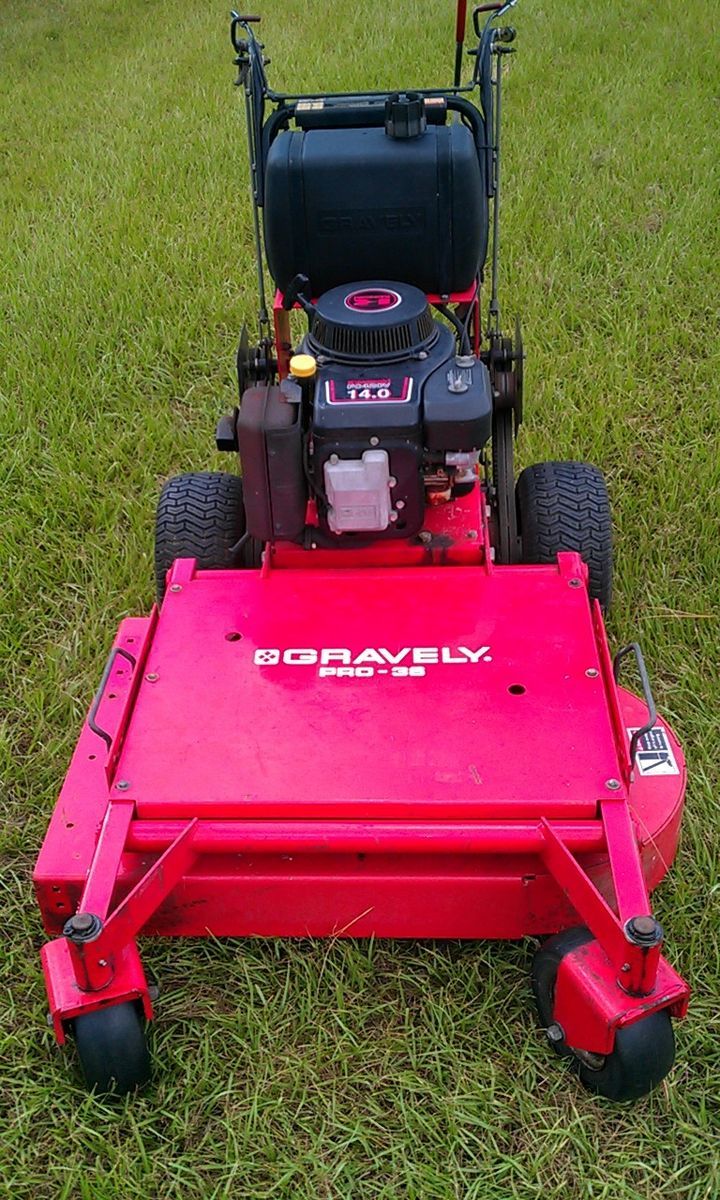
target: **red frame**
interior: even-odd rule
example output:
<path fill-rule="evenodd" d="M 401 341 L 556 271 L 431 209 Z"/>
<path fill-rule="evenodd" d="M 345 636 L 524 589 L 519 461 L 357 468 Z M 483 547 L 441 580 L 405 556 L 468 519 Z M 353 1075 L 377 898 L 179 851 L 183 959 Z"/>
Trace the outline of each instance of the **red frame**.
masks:
<path fill-rule="evenodd" d="M 555 567 L 494 566 L 484 493 L 479 484 L 469 497 L 428 511 L 425 541 L 383 541 L 352 551 L 305 550 L 284 543 L 268 549 L 258 572 L 197 572 L 192 559 L 175 562 L 162 612 L 123 621 L 114 645 L 132 653 L 136 666 L 116 654 L 96 716 L 112 741 L 106 759 L 101 739 L 85 724 L 36 867 L 34 881 L 48 934 L 59 935 L 72 913 L 91 912 L 99 919 L 97 936 L 87 943 L 56 935 L 41 951 L 54 1029 L 60 1043 L 74 1015 L 134 997 L 153 1012 L 136 942 L 140 934 L 443 937 L 521 937 L 586 923 L 597 939 L 564 959 L 556 985 L 555 1016 L 571 1045 L 599 1054 L 611 1050 L 616 1029 L 662 1007 L 682 1017 L 690 990 L 654 947 L 647 951 L 629 940 L 628 920 L 651 913 L 649 892 L 665 874 L 676 850 L 685 785 L 683 753 L 668 729 L 679 774 L 650 780 L 630 770 L 627 729 L 643 723 L 643 702 L 615 684 L 600 609 L 587 603 L 585 566 L 576 554 L 561 554 Z M 394 692 L 383 666 L 370 681 L 331 679 L 328 684 L 301 663 L 254 671 L 227 656 L 244 653 L 243 664 L 286 627 L 293 645 L 313 645 L 312 631 L 328 630 L 329 645 L 369 645 L 370 631 L 393 631 L 408 628 L 408 646 L 426 628 L 443 648 L 411 652 L 433 665 L 418 679 L 403 676 Z M 523 775 L 521 757 L 480 764 L 478 778 L 422 793 L 430 768 L 445 776 L 463 743 L 490 728 L 497 739 L 515 714 L 502 671 L 521 669 L 539 708 L 517 727 L 535 761 Z M 258 721 L 258 773 L 241 785 L 231 723 L 218 734 L 228 753 L 219 762 L 206 716 L 218 678 L 233 703 L 245 702 Z M 377 720 L 376 761 L 367 755 L 365 801 L 349 799 L 359 760 L 330 769 L 335 744 L 312 715 L 322 709 L 324 719 L 346 712 L 356 731 L 345 753 L 361 753 L 369 721 Z M 442 737 L 431 755 L 404 761 L 402 778 L 389 758 L 393 739 L 426 744 L 438 728 Z M 265 726 L 277 707 L 291 739 L 296 760 L 270 764 L 275 734 Z M 319 771 L 311 796 L 285 797 L 305 748 Z M 181 748 L 191 735 L 179 730 L 183 711 L 198 734 L 193 757 L 174 754 L 161 744 L 167 725 Z M 473 696 L 482 715 L 453 740 L 453 705 L 467 712 Z M 581 720 L 588 761 L 571 751 L 555 703 L 571 729 Z M 480 650 L 472 650 L 490 627 L 499 653 L 478 671 Z M 531 740 L 547 706 L 548 746 Z M 207 795 L 200 794 L 194 761 L 208 778 Z M 485 773 L 496 791 L 474 798 Z M 245 641 L 234 640 L 231 623 L 243 623 Z M 201 656 L 190 662 L 192 644 L 202 645 Z M 600 782 L 612 774 L 613 792 Z"/>

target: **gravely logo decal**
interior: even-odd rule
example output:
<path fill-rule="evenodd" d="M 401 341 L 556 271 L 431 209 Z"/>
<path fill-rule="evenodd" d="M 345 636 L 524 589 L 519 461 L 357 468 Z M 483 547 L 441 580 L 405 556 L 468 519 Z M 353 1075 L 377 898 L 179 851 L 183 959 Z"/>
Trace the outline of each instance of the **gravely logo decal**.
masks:
<path fill-rule="evenodd" d="M 417 677 L 425 674 L 427 665 L 472 665 L 492 661 L 489 645 L 473 649 L 463 646 L 414 646 L 392 651 L 384 647 L 370 647 L 357 652 L 341 647 L 319 648 L 295 647 L 286 649 L 274 648 L 260 648 L 255 651 L 254 664 L 263 667 L 315 667 L 319 675 L 325 677 L 368 677 L 376 674 L 396 677 Z"/>

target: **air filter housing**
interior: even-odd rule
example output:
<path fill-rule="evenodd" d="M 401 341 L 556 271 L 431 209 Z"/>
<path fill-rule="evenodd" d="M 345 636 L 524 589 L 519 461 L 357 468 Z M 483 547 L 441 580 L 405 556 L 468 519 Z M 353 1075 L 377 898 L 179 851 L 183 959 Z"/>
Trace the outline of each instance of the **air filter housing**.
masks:
<path fill-rule="evenodd" d="M 307 340 L 308 348 L 313 354 L 328 357 L 338 362 L 395 361 L 409 358 L 429 349 L 438 338 L 438 330 L 425 295 L 417 288 L 399 283 L 373 280 L 337 287 L 323 294 L 318 301 Z"/>

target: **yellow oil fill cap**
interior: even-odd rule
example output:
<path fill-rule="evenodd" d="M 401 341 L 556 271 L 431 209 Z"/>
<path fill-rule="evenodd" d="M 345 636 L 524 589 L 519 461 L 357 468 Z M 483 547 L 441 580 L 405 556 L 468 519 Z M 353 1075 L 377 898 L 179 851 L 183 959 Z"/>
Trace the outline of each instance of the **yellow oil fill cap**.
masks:
<path fill-rule="evenodd" d="M 317 371 L 317 364 L 316 360 L 312 355 L 304 354 L 296 354 L 291 357 L 289 365 L 291 375 L 298 379 L 308 379 L 314 377 Z"/>

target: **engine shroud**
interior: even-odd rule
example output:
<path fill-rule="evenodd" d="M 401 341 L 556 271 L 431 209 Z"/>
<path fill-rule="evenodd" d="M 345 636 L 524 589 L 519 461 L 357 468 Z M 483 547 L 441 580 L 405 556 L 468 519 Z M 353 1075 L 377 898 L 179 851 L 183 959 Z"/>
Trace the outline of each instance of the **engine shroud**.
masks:
<path fill-rule="evenodd" d="M 328 477 L 326 466 L 342 459 L 360 463 L 366 450 L 386 450 L 389 460 L 388 486 L 391 494 L 391 517 L 386 529 L 368 528 L 373 536 L 408 537 L 422 529 L 425 505 L 424 479 L 431 454 L 442 459 L 443 452 L 469 452 L 480 449 L 489 438 L 492 403 L 488 371 L 482 363 L 472 358 L 457 366 L 455 336 L 445 325 L 433 319 L 426 296 L 414 287 L 389 281 L 366 281 L 333 289 L 319 299 L 304 348 L 319 360 L 312 407 L 312 470 L 319 498 L 326 496 Z M 347 502 L 345 525 L 320 502 L 320 521 L 329 532 L 360 533 L 361 511 L 382 511 L 382 498 L 358 495 Z"/>
<path fill-rule="evenodd" d="M 438 330 L 425 295 L 414 287 L 380 281 L 372 281 L 332 289 L 321 297 L 316 307 L 308 337 L 308 347 L 315 354 L 332 356 L 335 361 L 354 362 L 361 360 L 398 361 L 425 351 L 437 340 Z"/>

